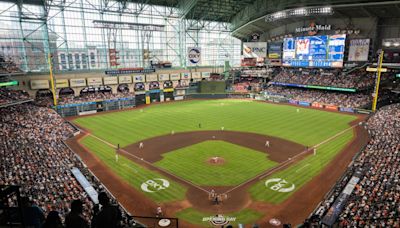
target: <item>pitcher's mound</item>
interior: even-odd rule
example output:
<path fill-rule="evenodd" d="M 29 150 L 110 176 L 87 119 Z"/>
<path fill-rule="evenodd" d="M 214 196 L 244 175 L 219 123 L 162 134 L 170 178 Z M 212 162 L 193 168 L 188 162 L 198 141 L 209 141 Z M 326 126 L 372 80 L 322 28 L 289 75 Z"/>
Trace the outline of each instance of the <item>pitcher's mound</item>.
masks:
<path fill-rule="evenodd" d="M 207 163 L 211 165 L 223 165 L 225 162 L 224 158 L 220 157 L 212 157 L 208 159 L 207 158 Z"/>

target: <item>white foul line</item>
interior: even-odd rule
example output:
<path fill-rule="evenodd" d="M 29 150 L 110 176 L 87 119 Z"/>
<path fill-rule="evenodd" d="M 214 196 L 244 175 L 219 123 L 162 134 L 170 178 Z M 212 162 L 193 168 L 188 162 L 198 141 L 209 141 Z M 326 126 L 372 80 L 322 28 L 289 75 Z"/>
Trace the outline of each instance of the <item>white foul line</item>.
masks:
<path fill-rule="evenodd" d="M 310 166 L 310 165 L 308 162 L 307 164 L 303 166 L 296 170 L 296 173 L 303 169 L 304 168 Z"/>
<path fill-rule="evenodd" d="M 211 193 L 209 191 L 196 185 L 193 183 L 180 177 L 175 175 L 176 174 L 170 173 L 170 172 L 159 167 L 155 166 L 151 163 L 143 159 L 120 148 L 120 152 L 122 152 L 127 155 L 139 160 L 154 168 L 166 173 L 194 187 L 207 193 Z M 86 134 L 91 136 L 104 143 L 110 146 L 111 147 L 116 148 L 118 147 L 114 145 L 92 134 L 83 130 L 80 131 L 87 133 Z"/>
<path fill-rule="evenodd" d="M 291 163 L 298 157 L 304 154 L 305 154 L 313 149 L 318 147 L 332 140 L 359 125 L 357 124 L 354 125 L 340 132 L 317 144 L 312 147 L 307 149 L 291 158 L 281 163 L 277 166 L 273 168 L 268 170 L 266 173 L 262 173 L 240 184 L 236 186 L 231 189 L 227 190 L 224 194 L 226 194 L 250 182 L 258 178 L 260 180 L 273 173 L 275 172 L 273 171 L 279 170 Z"/>

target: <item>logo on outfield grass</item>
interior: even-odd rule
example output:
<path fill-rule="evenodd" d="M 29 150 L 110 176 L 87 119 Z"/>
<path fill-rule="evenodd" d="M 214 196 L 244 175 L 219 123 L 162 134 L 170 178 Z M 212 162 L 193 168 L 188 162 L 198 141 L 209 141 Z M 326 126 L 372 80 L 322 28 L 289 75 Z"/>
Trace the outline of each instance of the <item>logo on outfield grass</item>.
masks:
<path fill-rule="evenodd" d="M 170 184 L 169 181 L 161 178 L 155 178 L 152 180 L 147 180 L 146 182 L 142 183 L 141 188 L 143 191 L 148 192 L 150 193 L 155 192 L 168 188 Z"/>
<path fill-rule="evenodd" d="M 202 221 L 205 222 L 209 221 L 212 225 L 217 226 L 222 226 L 228 224 L 230 222 L 234 222 L 236 221 L 236 217 L 226 217 L 220 214 L 219 215 L 207 217 L 203 217 Z"/>
<path fill-rule="evenodd" d="M 290 183 L 283 179 L 279 178 L 271 178 L 273 179 L 268 179 L 265 183 L 266 187 L 269 188 L 274 191 L 281 192 L 290 192 L 294 190 L 295 189 L 295 185 L 292 183 Z"/>

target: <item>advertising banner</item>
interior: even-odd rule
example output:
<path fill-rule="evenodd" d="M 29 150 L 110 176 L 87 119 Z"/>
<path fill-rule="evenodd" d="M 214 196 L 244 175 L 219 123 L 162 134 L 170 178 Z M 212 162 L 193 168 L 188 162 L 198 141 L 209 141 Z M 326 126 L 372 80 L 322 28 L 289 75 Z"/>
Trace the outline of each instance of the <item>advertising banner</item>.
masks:
<path fill-rule="evenodd" d="M 299 103 L 295 100 L 289 99 L 289 101 L 288 102 L 292 104 L 296 104 Z"/>
<path fill-rule="evenodd" d="M 158 75 L 159 81 L 165 81 L 169 80 L 169 74 L 160 74 Z"/>
<path fill-rule="evenodd" d="M 86 79 L 82 78 L 78 79 L 70 79 L 70 86 L 73 87 L 85 87 L 86 85 Z"/>
<path fill-rule="evenodd" d="M 209 78 L 210 76 L 210 72 L 201 72 L 202 78 Z"/>
<path fill-rule="evenodd" d="M 171 73 L 170 76 L 170 80 L 172 81 L 176 81 L 180 80 L 180 74 L 178 73 Z"/>
<path fill-rule="evenodd" d="M 338 106 L 332 105 L 325 105 L 325 109 L 332 110 L 338 110 Z"/>
<path fill-rule="evenodd" d="M 368 61 L 369 47 L 370 43 L 370 39 L 352 39 L 354 40 L 350 40 L 350 45 L 349 50 L 348 61 Z"/>
<path fill-rule="evenodd" d="M 310 106 L 310 103 L 308 102 L 303 101 L 299 101 L 298 104 L 302 106 Z"/>
<path fill-rule="evenodd" d="M 314 102 L 310 105 L 313 107 L 319 108 L 323 108 L 323 104 L 321 104 L 317 102 Z"/>
<path fill-rule="evenodd" d="M 103 79 L 104 85 L 113 85 L 118 84 L 118 78 L 116 77 L 111 76 L 109 77 L 104 77 Z"/>
<path fill-rule="evenodd" d="M 47 80 L 30 80 L 30 85 L 31 89 L 49 89 L 50 87 L 49 81 Z"/>
<path fill-rule="evenodd" d="M 99 86 L 103 84 L 102 82 L 102 78 L 87 78 L 87 85 L 90 86 Z"/>
<path fill-rule="evenodd" d="M 67 79 L 57 79 L 55 80 L 56 88 L 67 88 L 69 87 L 69 83 Z"/>
<path fill-rule="evenodd" d="M 192 78 L 195 79 L 201 79 L 201 72 L 193 72 L 192 74 Z"/>
<path fill-rule="evenodd" d="M 282 42 L 270 42 L 272 43 L 268 43 L 268 58 L 271 59 L 279 59 L 281 58 L 282 48 Z"/>
<path fill-rule="evenodd" d="M 146 82 L 157 81 L 158 79 L 158 78 L 157 74 L 147 74 L 146 77 Z"/>
<path fill-rule="evenodd" d="M 184 80 L 189 80 L 191 78 L 191 74 L 187 72 L 183 73 L 181 73 L 181 79 Z"/>
<path fill-rule="evenodd" d="M 243 45 L 243 56 L 246 58 L 263 58 L 267 57 L 267 42 L 244 42 Z"/>
<path fill-rule="evenodd" d="M 196 65 L 201 64 L 201 48 L 197 47 L 189 47 L 188 50 L 188 55 L 187 53 L 188 59 L 188 65 Z"/>
<path fill-rule="evenodd" d="M 119 84 L 124 84 L 122 83 L 131 84 L 132 82 L 132 77 L 130 76 L 119 76 L 118 78 Z"/>
<path fill-rule="evenodd" d="M 145 75 L 134 75 L 133 78 L 133 82 L 145 82 Z"/>
<path fill-rule="evenodd" d="M 345 112 L 349 112 L 354 113 L 354 109 L 351 108 L 341 107 L 340 106 L 339 111 Z"/>

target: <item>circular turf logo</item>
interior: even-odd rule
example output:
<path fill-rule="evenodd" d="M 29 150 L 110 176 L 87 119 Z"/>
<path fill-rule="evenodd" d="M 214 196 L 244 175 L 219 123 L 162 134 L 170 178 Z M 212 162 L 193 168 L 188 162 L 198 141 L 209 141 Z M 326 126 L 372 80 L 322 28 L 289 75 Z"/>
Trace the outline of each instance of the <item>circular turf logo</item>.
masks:
<path fill-rule="evenodd" d="M 229 222 L 233 222 L 236 221 L 236 217 L 226 217 L 220 214 L 219 214 L 215 216 L 205 217 L 203 218 L 203 222 L 209 221 L 212 225 L 217 226 L 222 226 L 228 224 Z"/>
<path fill-rule="evenodd" d="M 286 193 L 284 192 L 290 192 L 294 190 L 295 189 L 295 185 L 292 183 L 290 183 L 283 179 L 279 178 L 271 178 L 273 179 L 268 179 L 265 183 L 266 187 L 267 187 L 274 191 Z"/>
<path fill-rule="evenodd" d="M 142 183 L 141 188 L 143 191 L 153 193 L 151 192 L 155 192 L 168 188 L 170 184 L 169 181 L 166 180 L 161 178 L 155 178 L 152 180 L 147 180 L 146 182 Z"/>

